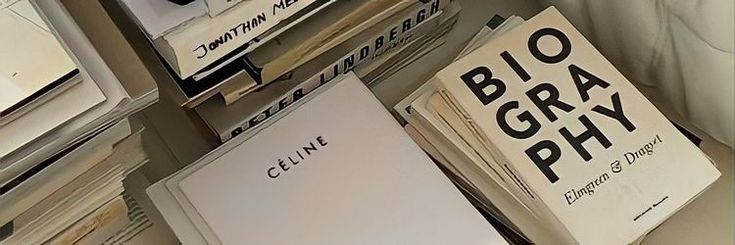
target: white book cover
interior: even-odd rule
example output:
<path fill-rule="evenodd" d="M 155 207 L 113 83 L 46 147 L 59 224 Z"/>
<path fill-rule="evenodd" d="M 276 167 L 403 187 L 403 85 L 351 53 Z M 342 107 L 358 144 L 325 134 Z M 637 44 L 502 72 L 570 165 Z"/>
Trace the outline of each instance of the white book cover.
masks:
<path fill-rule="evenodd" d="M 254 136 L 181 180 L 179 187 L 194 209 L 186 212 L 188 216 L 193 211 L 203 219 L 223 244 L 356 244 L 506 244 L 505 240 L 479 214 L 402 129 L 383 106 L 353 73 L 346 78 Z"/>
<path fill-rule="evenodd" d="M 291 4 L 282 4 L 282 0 L 259 0 L 244 2 L 227 12 L 214 17 L 205 16 L 194 19 L 154 40 L 154 46 L 180 78 L 187 78 L 239 48 L 274 27 L 280 22 L 315 2 L 317 0 L 303 0 L 290 2 Z"/>
<path fill-rule="evenodd" d="M 517 175 L 536 195 L 535 199 L 542 201 L 579 244 L 623 244 L 632 243 L 651 230 L 689 202 L 716 180 L 720 174 L 702 152 L 686 138 L 554 8 L 552 7 L 449 66 L 437 74 L 441 89 L 482 134 L 485 144 L 495 147 L 503 154 L 498 158 L 513 166 Z"/>
<path fill-rule="evenodd" d="M 6 2 L 0 4 L 0 43 L 4 44 L 0 46 L 0 117 L 3 117 L 16 110 L 20 107 L 47 93 L 64 82 L 78 75 L 79 71 L 73 61 L 27 0 Z"/>

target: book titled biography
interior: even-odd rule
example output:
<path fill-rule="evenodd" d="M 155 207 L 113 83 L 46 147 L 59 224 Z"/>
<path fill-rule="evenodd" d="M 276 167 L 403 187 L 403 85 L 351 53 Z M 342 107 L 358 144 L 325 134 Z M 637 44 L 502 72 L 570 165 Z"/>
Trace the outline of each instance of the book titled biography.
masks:
<path fill-rule="evenodd" d="M 534 205 L 543 209 L 537 213 L 542 220 L 562 232 L 568 232 L 576 244 L 627 244 L 635 242 L 688 203 L 717 179 L 720 175 L 706 155 L 684 136 L 556 10 L 552 7 L 449 66 L 436 75 L 439 93 L 465 121 L 467 125 L 499 164 L 499 168 L 516 182 L 509 188 L 518 188 Z"/>

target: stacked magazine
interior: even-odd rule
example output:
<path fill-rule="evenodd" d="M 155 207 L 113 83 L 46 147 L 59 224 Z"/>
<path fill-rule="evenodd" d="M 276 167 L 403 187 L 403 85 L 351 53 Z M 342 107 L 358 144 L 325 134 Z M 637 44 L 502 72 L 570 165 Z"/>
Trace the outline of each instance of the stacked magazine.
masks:
<path fill-rule="evenodd" d="M 670 122 L 577 31 L 557 10 L 551 7 L 526 22 L 513 16 L 495 28 L 484 28 L 467 46 L 454 63 L 443 69 L 424 85 L 396 106 L 396 112 L 407 121 L 406 130 L 478 205 L 528 241 L 540 244 L 628 244 L 641 242 L 647 234 L 709 187 L 721 175 L 707 156 Z"/>
<path fill-rule="evenodd" d="M 100 244 L 129 224 L 128 206 L 123 198 L 124 187 L 122 181 L 129 172 L 146 162 L 147 157 L 143 150 L 140 135 L 142 127 L 127 119 L 130 114 L 148 106 L 157 100 L 157 89 L 155 85 L 119 80 L 64 8 L 54 1 L 39 1 L 35 7 L 29 0 L 13 0 L 0 3 L 0 87 L 0 194 L 0 244 L 60 244 L 79 243 Z"/>

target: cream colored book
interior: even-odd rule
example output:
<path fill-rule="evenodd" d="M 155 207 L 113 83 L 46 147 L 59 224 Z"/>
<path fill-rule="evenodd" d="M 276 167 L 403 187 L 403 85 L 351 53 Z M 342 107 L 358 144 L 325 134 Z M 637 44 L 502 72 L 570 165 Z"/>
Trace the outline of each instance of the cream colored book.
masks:
<path fill-rule="evenodd" d="M 4 44 L 0 46 L 0 125 L 2 125 L 3 119 L 30 103 L 38 100 L 45 95 L 51 94 L 56 88 L 63 87 L 64 83 L 71 80 L 80 81 L 79 71 L 73 61 L 59 42 L 29 3 L 29 0 L 4 2 L 0 7 L 0 43 Z"/>
<path fill-rule="evenodd" d="M 714 182 L 721 175 L 702 152 L 686 138 L 556 10 L 552 7 L 445 68 L 436 75 L 438 90 L 443 98 L 474 132 L 483 147 L 488 149 L 499 164 L 506 166 L 535 202 L 544 224 L 570 236 L 570 243 L 589 244 L 626 244 L 635 242 L 684 206 Z"/>

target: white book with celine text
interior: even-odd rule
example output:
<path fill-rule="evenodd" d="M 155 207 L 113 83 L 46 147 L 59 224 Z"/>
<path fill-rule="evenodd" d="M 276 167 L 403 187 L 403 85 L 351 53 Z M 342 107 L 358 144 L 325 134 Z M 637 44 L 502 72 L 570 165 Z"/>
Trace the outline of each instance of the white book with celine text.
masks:
<path fill-rule="evenodd" d="M 357 241 L 367 244 L 507 244 L 504 240 L 408 136 L 383 106 L 354 74 L 350 73 L 340 81 L 335 81 L 332 87 L 302 105 L 250 138 L 228 147 L 226 152 L 216 151 L 195 163 L 194 167 L 163 180 L 167 188 L 188 218 L 198 216 L 204 223 L 194 222 L 198 229 L 206 225 L 221 244 L 247 243 L 260 244 L 351 244 Z"/>

